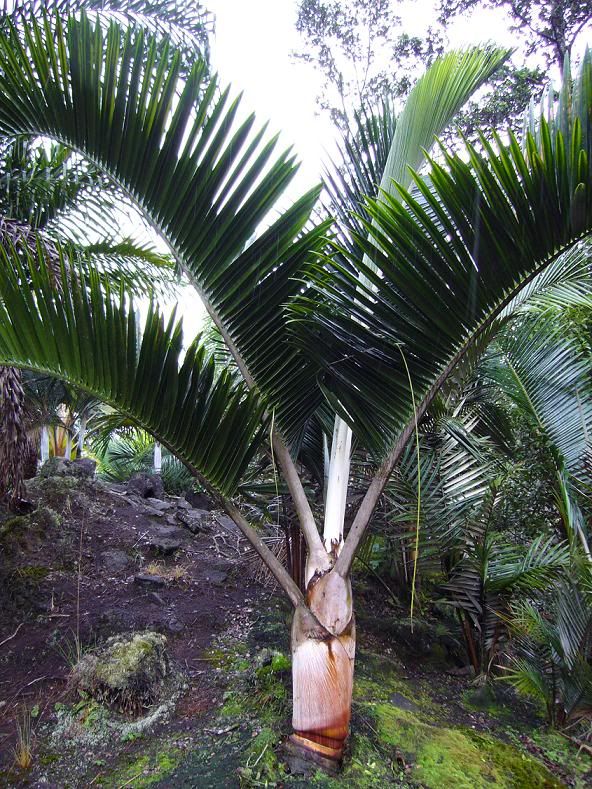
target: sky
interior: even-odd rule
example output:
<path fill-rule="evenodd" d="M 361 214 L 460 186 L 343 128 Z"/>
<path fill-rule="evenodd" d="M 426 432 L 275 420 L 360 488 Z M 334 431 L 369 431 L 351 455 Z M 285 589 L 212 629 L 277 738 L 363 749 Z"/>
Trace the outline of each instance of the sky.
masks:
<path fill-rule="evenodd" d="M 316 104 L 321 77 L 314 67 L 291 58 L 291 52 L 301 48 L 301 38 L 296 29 L 297 0 L 206 0 L 205 5 L 216 17 L 216 31 L 212 44 L 212 66 L 219 74 L 223 85 L 230 83 L 236 93 L 243 92 L 242 108 L 245 115 L 254 111 L 261 124 L 269 121 L 269 133 L 281 132 L 279 150 L 293 145 L 301 164 L 299 172 L 286 193 L 285 200 L 295 199 L 320 181 L 323 163 L 333 148 L 335 133 L 328 119 L 319 115 Z M 480 11 L 456 22 L 449 32 L 451 47 L 461 47 L 494 40 L 500 44 L 511 46 L 513 42 L 506 23 L 499 13 Z M 434 0 L 418 0 L 397 5 L 397 12 L 403 19 L 405 30 L 411 33 L 418 32 L 418 20 L 423 25 L 428 14 L 435 17 Z M 184 321 L 185 338 L 191 339 L 200 328 L 204 313 L 193 292 L 182 294 L 179 304 Z"/>
<path fill-rule="evenodd" d="M 205 4 L 216 16 L 216 32 L 212 45 L 212 60 L 223 81 L 244 92 L 244 108 L 255 112 L 261 121 L 270 120 L 272 130 L 283 132 L 281 139 L 286 147 L 293 144 L 302 161 L 301 172 L 297 182 L 298 194 L 318 182 L 327 153 L 331 151 L 334 132 L 327 118 L 318 116 L 315 98 L 319 92 L 321 77 L 312 66 L 295 60 L 290 53 L 302 47 L 302 40 L 296 29 L 297 0 L 205 0 Z M 479 11 L 455 23 L 449 34 L 452 47 L 466 46 L 493 40 L 500 44 L 511 45 L 512 39 L 502 16 L 496 11 Z M 402 16 L 405 30 L 411 33 L 420 31 L 429 15 L 435 17 L 435 2 L 431 0 L 418 0 L 397 5 L 397 13 Z"/>

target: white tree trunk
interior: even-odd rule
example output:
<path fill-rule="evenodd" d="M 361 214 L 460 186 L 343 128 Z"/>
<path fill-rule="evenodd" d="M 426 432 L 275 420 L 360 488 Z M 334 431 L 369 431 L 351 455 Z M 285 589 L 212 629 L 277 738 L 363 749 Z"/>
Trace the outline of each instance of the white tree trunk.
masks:
<path fill-rule="evenodd" d="M 161 446 L 159 442 L 155 442 L 154 449 L 154 474 L 160 474 L 162 466 L 162 451 Z"/>
<path fill-rule="evenodd" d="M 77 454 L 78 458 L 82 458 L 83 454 L 85 437 L 86 431 L 86 417 L 81 417 L 80 420 L 78 438 L 77 450 Z"/>
<path fill-rule="evenodd" d="M 41 459 L 41 463 L 45 463 L 49 458 L 49 432 L 47 426 L 43 424 L 41 431 L 40 449 Z"/>
<path fill-rule="evenodd" d="M 64 458 L 71 461 L 72 447 L 72 437 L 69 429 L 66 434 L 66 440 L 65 453 Z"/>
<path fill-rule="evenodd" d="M 332 556 L 337 556 L 343 540 L 344 519 L 345 515 L 350 466 L 352 432 L 348 426 L 339 416 L 335 420 L 328 476 L 323 537 L 325 548 Z"/>

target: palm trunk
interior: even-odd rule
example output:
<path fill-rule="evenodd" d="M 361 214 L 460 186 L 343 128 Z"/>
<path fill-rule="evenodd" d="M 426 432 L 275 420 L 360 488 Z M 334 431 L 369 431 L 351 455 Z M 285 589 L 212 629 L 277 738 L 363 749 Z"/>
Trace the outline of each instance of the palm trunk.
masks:
<path fill-rule="evenodd" d="M 25 466 L 29 446 L 29 442 L 25 428 L 24 407 L 25 398 L 20 371 L 12 367 L 0 366 L 0 497 L 10 496 L 10 504 L 12 508 L 25 496 L 24 481 Z"/>
<path fill-rule="evenodd" d="M 154 455 L 153 462 L 154 472 L 157 476 L 161 474 L 162 466 L 162 451 L 160 442 L 155 442 L 154 449 Z"/>
<path fill-rule="evenodd" d="M 352 607 L 351 582 L 331 572 L 320 577 L 315 575 L 308 586 L 306 600 L 308 607 L 301 605 L 296 607 L 292 627 L 293 733 L 290 739 L 290 747 L 306 758 L 323 765 L 327 762 L 337 762 L 342 758 L 344 745 L 349 732 L 355 652 L 355 623 Z"/>
<path fill-rule="evenodd" d="M 41 430 L 40 451 L 40 456 L 42 464 L 46 462 L 49 458 L 49 447 L 50 443 L 49 438 L 49 431 L 47 426 L 43 425 Z"/>
<path fill-rule="evenodd" d="M 80 419 L 78 436 L 77 449 L 77 458 L 83 458 L 84 445 L 86 433 L 86 417 L 82 416 Z"/>

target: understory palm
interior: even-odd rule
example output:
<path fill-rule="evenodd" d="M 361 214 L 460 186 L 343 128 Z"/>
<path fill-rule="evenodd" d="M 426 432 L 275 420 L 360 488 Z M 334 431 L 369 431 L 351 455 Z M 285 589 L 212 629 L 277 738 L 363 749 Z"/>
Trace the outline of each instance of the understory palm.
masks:
<path fill-rule="evenodd" d="M 255 131 L 253 118 L 238 122 L 238 103 L 220 89 L 200 59 L 186 72 L 178 52 L 161 50 L 149 36 L 112 25 L 82 19 L 32 21 L 26 39 L 15 27 L 0 37 L 0 132 L 49 137 L 83 154 L 125 191 L 168 243 L 178 264 L 197 290 L 243 377 L 239 382 L 233 369 L 219 374 L 200 337 L 184 351 L 181 328 L 152 308 L 142 328 L 126 291 L 114 292 L 96 273 L 86 273 L 62 250 L 61 287 L 55 288 L 41 256 L 5 248 L 0 275 L 0 361 L 59 376 L 101 398 L 133 420 L 180 458 L 230 515 L 270 569 L 294 605 L 293 646 L 295 746 L 338 759 L 349 727 L 355 639 L 350 570 L 377 503 L 417 424 L 455 368 L 521 289 L 590 229 L 590 62 L 586 59 L 581 80 L 555 117 L 543 119 L 525 141 L 468 151 L 465 158 L 442 153 L 442 164 L 427 161 L 428 179 L 411 172 L 408 182 L 367 201 L 361 225 L 336 252 L 328 224 L 310 222 L 320 190 L 313 190 L 279 214 L 276 203 L 297 168 L 290 152 L 273 159 L 274 141 L 265 142 L 265 130 Z M 396 176 L 425 162 L 422 149 L 505 57 L 505 53 L 474 50 L 446 57 L 419 83 L 393 137 Z M 288 488 L 308 552 L 305 596 L 230 499 L 258 451 L 268 449 Z M 296 461 L 309 427 L 322 413 L 336 416 L 327 495 L 335 504 L 321 537 Z M 346 538 L 342 532 L 351 435 L 373 458 L 374 470 Z"/>

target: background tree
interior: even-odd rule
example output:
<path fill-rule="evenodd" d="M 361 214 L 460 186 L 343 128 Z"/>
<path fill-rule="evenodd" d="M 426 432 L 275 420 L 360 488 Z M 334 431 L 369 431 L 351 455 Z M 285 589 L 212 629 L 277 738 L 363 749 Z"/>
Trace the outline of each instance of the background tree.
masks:
<path fill-rule="evenodd" d="M 508 16 L 510 21 L 510 29 L 516 36 L 523 50 L 524 57 L 543 58 L 546 69 L 556 66 L 562 72 L 566 59 L 571 56 L 574 45 L 579 37 L 589 31 L 592 24 L 592 2 L 588 0 L 440 0 L 439 12 L 441 22 L 446 25 L 458 15 L 467 13 L 479 8 L 495 8 L 503 10 Z"/>
<path fill-rule="evenodd" d="M 515 129 L 519 123 L 521 115 L 530 98 L 537 98 L 550 74 L 556 77 L 562 74 L 566 60 L 570 59 L 576 42 L 585 37 L 592 27 L 592 2 L 588 0 L 440 0 L 439 17 L 442 24 L 446 27 L 458 16 L 483 8 L 495 8 L 505 13 L 509 21 L 509 27 L 519 47 L 512 58 L 512 63 L 492 79 L 491 88 L 479 102 L 471 101 L 459 116 L 459 124 L 469 136 L 474 136 L 477 129 L 502 128 L 510 123 Z"/>
<path fill-rule="evenodd" d="M 353 0 L 343 3 L 320 0 L 300 0 L 296 27 L 303 37 L 303 46 L 294 56 L 316 66 L 324 76 L 324 86 L 318 100 L 321 109 L 328 112 L 343 131 L 350 125 L 354 111 L 377 107 L 387 98 L 396 102 L 407 94 L 421 71 L 443 48 L 447 39 L 447 29 L 457 16 L 480 8 L 491 7 L 507 12 L 510 28 L 519 46 L 512 59 L 493 75 L 478 100 L 472 100 L 454 121 L 473 140 L 478 129 L 519 128 L 523 112 L 531 98 L 540 96 L 551 66 L 556 65 L 562 74 L 564 62 L 576 42 L 590 27 L 592 16 L 592 2 L 556 0 L 445 0 L 440 1 L 438 21 L 428 27 L 422 36 L 408 36 L 402 27 L 401 18 L 393 11 L 397 4 L 391 0 L 376 2 Z"/>
<path fill-rule="evenodd" d="M 401 18 L 394 13 L 392 0 L 348 0 L 341 2 L 318 0 L 301 0 L 298 5 L 297 28 L 304 40 L 304 49 L 294 54 L 297 59 L 316 65 L 325 80 L 317 100 L 321 109 L 326 110 L 339 128 L 346 129 L 355 110 L 369 105 L 376 106 L 378 102 L 387 98 L 396 104 L 408 94 L 417 77 L 443 50 L 442 32 L 435 27 L 427 27 L 424 36 L 410 36 L 403 30 Z"/>

